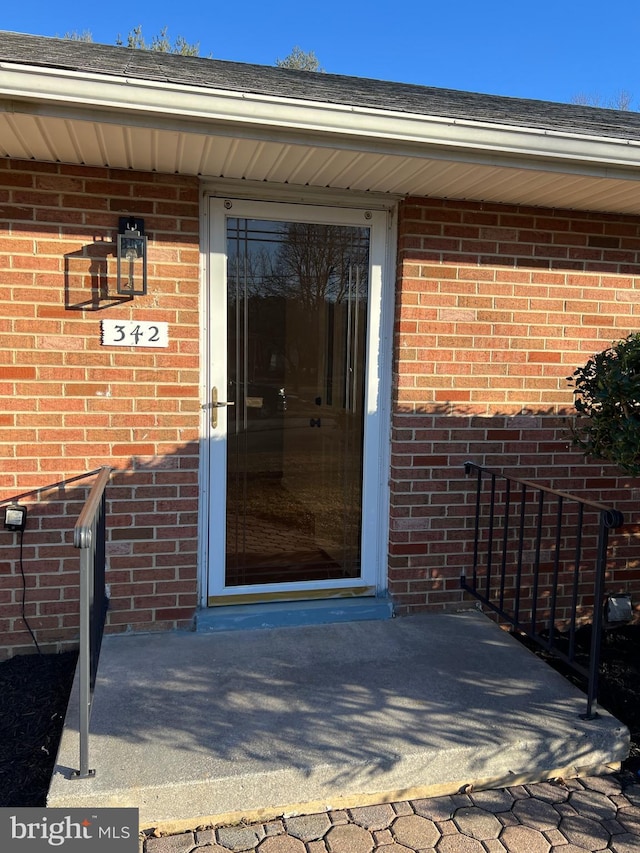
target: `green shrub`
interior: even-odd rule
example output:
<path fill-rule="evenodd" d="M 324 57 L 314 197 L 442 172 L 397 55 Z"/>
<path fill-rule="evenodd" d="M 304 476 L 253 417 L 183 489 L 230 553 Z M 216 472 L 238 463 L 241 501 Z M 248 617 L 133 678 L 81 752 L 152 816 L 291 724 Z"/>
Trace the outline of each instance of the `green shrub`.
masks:
<path fill-rule="evenodd" d="M 640 474 L 640 333 L 633 333 L 590 359 L 584 367 L 576 369 L 568 381 L 574 386 L 575 405 L 578 415 L 572 434 L 573 443 L 584 451 L 585 455 L 614 463 L 626 473 L 635 476 Z"/>

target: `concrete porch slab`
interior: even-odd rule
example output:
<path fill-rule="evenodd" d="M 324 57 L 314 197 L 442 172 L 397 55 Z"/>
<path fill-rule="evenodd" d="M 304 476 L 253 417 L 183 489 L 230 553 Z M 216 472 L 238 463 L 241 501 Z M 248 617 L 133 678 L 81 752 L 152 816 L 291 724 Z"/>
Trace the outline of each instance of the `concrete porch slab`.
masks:
<path fill-rule="evenodd" d="M 90 766 L 97 771 L 94 779 L 70 780 L 70 771 L 78 766 L 77 702 L 72 698 L 48 798 L 49 807 L 139 807 L 141 828 L 160 826 L 171 832 L 200 823 L 298 813 L 455 792 L 468 787 L 496 787 L 602 771 L 626 757 L 629 741 L 628 729 L 605 712 L 595 721 L 582 721 L 586 703 L 583 694 L 478 611 L 451 614 L 423 614 L 390 620 L 206 634 L 179 633 L 105 637 L 91 720 Z"/>

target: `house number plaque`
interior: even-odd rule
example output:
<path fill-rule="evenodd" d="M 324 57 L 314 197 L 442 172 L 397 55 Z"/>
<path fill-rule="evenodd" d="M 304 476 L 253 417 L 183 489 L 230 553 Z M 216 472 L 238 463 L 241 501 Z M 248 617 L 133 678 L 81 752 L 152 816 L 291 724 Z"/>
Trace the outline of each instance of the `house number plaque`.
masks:
<path fill-rule="evenodd" d="M 155 347 L 163 348 L 168 347 L 168 322 L 101 320 L 101 343 L 105 346 Z"/>

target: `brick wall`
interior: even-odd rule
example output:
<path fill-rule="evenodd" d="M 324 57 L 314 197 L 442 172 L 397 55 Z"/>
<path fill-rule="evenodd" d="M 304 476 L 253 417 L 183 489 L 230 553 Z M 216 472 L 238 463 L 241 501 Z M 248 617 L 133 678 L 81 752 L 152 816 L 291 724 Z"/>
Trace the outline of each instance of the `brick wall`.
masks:
<path fill-rule="evenodd" d="M 189 624 L 196 605 L 197 489 L 199 402 L 199 210 L 197 181 L 178 177 L 0 160 L 0 430 L 0 500 L 35 490 L 109 464 L 116 469 L 108 490 L 111 535 L 108 545 L 111 600 L 108 631 L 159 629 Z M 77 640 L 78 554 L 72 546 L 72 528 L 87 490 L 84 480 L 26 497 L 30 515 L 24 536 L 22 562 L 26 583 L 25 614 L 43 649 L 58 649 Z M 0 656 L 34 649 L 22 618 L 22 584 L 18 535 L 0 530 Z M 143 216 L 149 240 L 149 295 L 118 302 L 115 293 L 115 243 L 119 215 Z M 100 346 L 101 319 L 168 321 L 170 342 L 166 350 Z"/>
<path fill-rule="evenodd" d="M 612 504 L 624 511 L 629 523 L 614 538 L 607 590 L 640 592 L 640 559 L 636 507 L 640 492 L 640 482 L 619 476 L 612 467 L 587 461 L 570 447 L 567 431 L 573 397 L 565 378 L 596 352 L 640 327 L 640 218 L 435 200 L 410 199 L 401 204 L 399 222 L 398 290 L 395 328 L 394 403 L 391 483 L 390 590 L 400 608 L 456 606 L 463 598 L 458 586 L 461 569 L 471 567 L 472 483 L 464 477 L 463 464 L 467 459 Z"/>
<path fill-rule="evenodd" d="M 0 356 L 1 500 L 55 484 L 109 463 L 116 469 L 109 490 L 110 533 L 108 582 L 111 588 L 110 631 L 161 629 L 189 625 L 196 605 L 199 323 L 198 181 L 176 177 L 0 160 Z M 389 568 L 390 590 L 400 608 L 456 606 L 462 599 L 458 580 L 461 568 L 469 565 L 472 483 L 463 476 L 467 458 L 614 504 L 624 511 L 631 522 L 616 537 L 607 588 L 634 592 L 640 588 L 635 504 L 640 496 L 639 484 L 594 461 L 587 463 L 569 446 L 566 431 L 573 398 L 565 378 L 592 354 L 637 328 L 640 296 L 640 218 L 413 199 L 400 207 Z M 72 546 L 72 528 L 88 488 L 85 480 L 28 495 L 29 519 L 21 553 L 26 585 L 25 613 L 43 648 L 57 649 L 77 642 L 78 554 Z M 0 656 L 34 649 L 22 616 L 22 581 L 18 535 L 0 531 Z M 144 217 L 149 240 L 149 296 L 119 303 L 115 297 L 115 238 L 119 215 Z M 170 330 L 169 348 L 151 350 L 100 346 L 100 319 L 167 320 Z"/>

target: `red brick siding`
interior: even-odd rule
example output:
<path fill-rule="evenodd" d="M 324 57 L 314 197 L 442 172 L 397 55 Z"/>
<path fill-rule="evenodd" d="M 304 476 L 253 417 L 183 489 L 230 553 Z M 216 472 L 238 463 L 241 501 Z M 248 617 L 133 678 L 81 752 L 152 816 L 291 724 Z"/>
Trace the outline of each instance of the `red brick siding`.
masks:
<path fill-rule="evenodd" d="M 458 580 L 462 567 L 470 568 L 470 541 L 473 512 L 470 481 L 464 477 L 463 462 L 470 460 L 616 505 L 631 523 L 613 538 L 615 549 L 607 581 L 608 590 L 640 592 L 640 575 L 636 520 L 640 484 L 597 462 L 587 462 L 571 448 L 567 435 L 568 417 L 573 413 L 572 394 L 566 378 L 592 354 L 640 327 L 640 217 L 606 215 L 411 198 L 400 206 L 397 303 L 395 325 L 394 400 L 391 483 L 390 590 L 400 608 L 453 606 L 462 599 Z"/>
<path fill-rule="evenodd" d="M 108 578 L 112 593 L 108 631 L 161 629 L 189 624 L 196 605 L 199 323 L 198 181 L 168 176 L 0 160 L 0 352 L 1 500 L 109 464 L 117 469 L 109 490 L 110 533 Z M 462 600 L 457 581 L 462 566 L 469 566 L 470 485 L 461 467 L 468 458 L 617 504 L 632 520 L 640 488 L 599 463 L 587 463 L 567 445 L 566 420 L 572 397 L 565 378 L 591 354 L 638 327 L 640 218 L 413 199 L 400 207 L 391 481 L 390 590 L 400 608 L 453 606 Z M 79 482 L 28 499 L 30 513 L 23 554 L 27 591 L 25 612 L 43 647 L 58 648 L 77 639 L 77 556 L 70 533 L 87 487 Z M 119 214 L 143 215 L 149 239 L 149 296 L 118 304 L 108 304 L 115 289 L 114 241 Z M 17 535 L 0 532 L 0 628 L 4 655 L 33 648 L 21 616 L 22 595 Z M 102 318 L 166 320 L 170 328 L 170 348 L 150 351 L 100 346 L 99 326 Z M 640 578 L 635 529 L 632 523 L 616 539 L 616 555 L 608 578 L 609 588 L 638 590 Z"/>
<path fill-rule="evenodd" d="M 107 464 L 117 469 L 108 488 L 110 537 L 108 582 L 111 588 L 110 631 L 158 629 L 188 624 L 196 607 L 197 490 L 199 403 L 199 209 L 197 180 L 180 177 L 0 160 L 0 411 L 1 441 L 0 500 L 70 478 Z M 77 552 L 72 546 L 71 530 L 87 488 L 76 482 L 64 490 L 47 491 L 28 499 L 30 520 L 24 537 L 24 567 L 27 586 L 26 613 L 41 646 L 55 648 L 77 640 Z M 118 303 L 115 297 L 115 241 L 119 215 L 143 216 L 149 239 L 149 295 Z M 4 655 L 33 648 L 21 617 L 21 583 L 17 535 L 0 531 L 0 628 Z M 100 346 L 101 319 L 168 321 L 170 343 L 167 349 L 141 349 Z"/>

